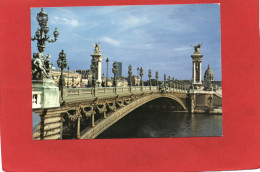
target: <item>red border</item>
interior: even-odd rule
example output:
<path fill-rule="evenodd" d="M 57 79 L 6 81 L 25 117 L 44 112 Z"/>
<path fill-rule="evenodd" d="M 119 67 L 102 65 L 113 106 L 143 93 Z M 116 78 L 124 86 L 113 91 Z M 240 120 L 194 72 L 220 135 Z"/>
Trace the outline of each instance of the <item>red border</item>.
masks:
<path fill-rule="evenodd" d="M 49 1 L 43 0 L 1 0 L 0 5 L 0 37 L 1 41 L 0 52 L 1 61 L 0 65 L 1 77 L 1 127 L 3 168 L 7 171 L 122 171 L 194 171 L 217 170 L 247 169 L 259 167 L 260 148 L 259 143 L 259 93 L 258 89 L 260 65 L 259 51 L 258 0 L 174 0 L 132 0 L 128 1 L 114 0 L 92 0 L 88 1 L 80 0 L 53 0 Z M 222 62 L 223 82 L 223 133 L 224 137 L 186 138 L 142 139 L 88 140 L 36 141 L 32 141 L 32 122 L 31 103 L 30 48 L 30 7 L 59 6 L 84 6 L 117 5 L 171 4 L 174 3 L 221 3 Z"/>

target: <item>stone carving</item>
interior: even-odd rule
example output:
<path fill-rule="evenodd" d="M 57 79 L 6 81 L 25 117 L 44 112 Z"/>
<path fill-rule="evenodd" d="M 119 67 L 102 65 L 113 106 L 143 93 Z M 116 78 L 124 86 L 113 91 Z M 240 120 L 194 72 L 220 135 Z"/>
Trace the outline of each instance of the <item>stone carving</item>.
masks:
<path fill-rule="evenodd" d="M 195 45 L 190 45 L 194 47 L 194 52 L 195 50 L 194 54 L 200 54 L 200 48 L 202 45 L 202 43 Z"/>
<path fill-rule="evenodd" d="M 101 53 L 100 52 L 100 45 L 99 47 L 100 41 L 99 43 L 95 43 L 94 46 L 95 50 L 94 48 L 94 53 L 97 54 Z"/>
<path fill-rule="evenodd" d="M 50 78 L 50 77 L 49 73 L 51 68 L 53 64 L 51 63 L 50 62 L 50 56 L 48 53 L 45 57 L 45 59 L 43 58 L 42 53 L 33 53 L 32 66 L 32 78 L 33 80 L 37 80 L 46 78 Z"/>

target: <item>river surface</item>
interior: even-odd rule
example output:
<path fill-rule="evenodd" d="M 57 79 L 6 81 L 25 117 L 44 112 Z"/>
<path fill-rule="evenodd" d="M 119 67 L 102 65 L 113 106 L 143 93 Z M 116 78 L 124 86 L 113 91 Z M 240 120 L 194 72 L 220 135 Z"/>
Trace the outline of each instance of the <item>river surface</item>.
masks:
<path fill-rule="evenodd" d="M 166 137 L 191 137 L 218 136 L 222 136 L 222 115 L 204 114 L 191 114 L 183 112 L 153 112 L 133 111 L 110 127 L 97 137 L 97 139 L 114 138 L 143 138 Z"/>

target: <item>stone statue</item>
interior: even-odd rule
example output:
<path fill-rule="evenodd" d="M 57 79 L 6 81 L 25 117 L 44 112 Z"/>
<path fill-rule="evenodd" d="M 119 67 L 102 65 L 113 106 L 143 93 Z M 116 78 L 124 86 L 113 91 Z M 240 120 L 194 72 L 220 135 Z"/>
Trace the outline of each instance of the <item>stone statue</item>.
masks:
<path fill-rule="evenodd" d="M 49 55 L 51 54 L 47 54 L 45 60 L 44 59 L 44 64 L 47 75 L 49 75 L 51 68 L 53 65 L 54 64 L 49 62 L 51 61 L 49 60 L 51 56 Z"/>
<path fill-rule="evenodd" d="M 201 42 L 200 44 L 194 45 L 190 45 L 194 47 L 194 51 L 196 51 L 193 53 L 197 54 L 200 54 L 200 48 L 202 44 Z"/>
<path fill-rule="evenodd" d="M 33 54 L 32 65 L 32 76 L 33 80 L 37 79 L 48 78 L 50 77 L 49 74 L 52 63 L 50 63 L 49 58 L 50 58 L 50 54 L 46 55 L 46 59 L 45 60 L 42 58 L 42 54 L 40 53 L 35 53 Z"/>
<path fill-rule="evenodd" d="M 94 49 L 94 53 L 100 53 L 100 45 L 99 47 L 100 41 L 99 43 L 95 43 L 94 45 L 95 51 Z"/>

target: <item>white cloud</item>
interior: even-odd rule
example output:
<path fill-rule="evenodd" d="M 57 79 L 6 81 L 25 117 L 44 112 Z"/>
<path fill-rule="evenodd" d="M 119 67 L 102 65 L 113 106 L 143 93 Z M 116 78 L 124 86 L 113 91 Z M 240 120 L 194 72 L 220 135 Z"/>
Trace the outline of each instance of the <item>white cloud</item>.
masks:
<path fill-rule="evenodd" d="M 150 20 L 145 16 L 140 16 L 136 17 L 130 14 L 126 15 L 128 16 L 125 16 L 121 23 L 121 26 L 123 30 L 130 28 L 136 27 L 150 23 Z"/>
<path fill-rule="evenodd" d="M 180 47 L 174 48 L 174 51 L 185 51 L 185 52 L 190 50 L 191 48 L 188 46 L 183 46 L 185 47 Z"/>
<path fill-rule="evenodd" d="M 105 42 L 114 46 L 117 46 L 121 43 L 117 40 L 115 40 L 109 37 L 103 37 L 101 40 Z"/>
<path fill-rule="evenodd" d="M 52 24 L 68 25 L 74 27 L 80 26 L 78 25 L 81 23 L 83 22 L 79 22 L 79 17 L 72 11 L 67 9 L 61 8 L 57 8 L 57 11 L 56 9 L 52 15 L 51 13 L 50 22 Z"/>
<path fill-rule="evenodd" d="M 77 27 L 79 25 L 79 21 L 77 19 L 70 17 L 64 17 L 66 16 L 62 17 L 54 16 L 53 15 L 52 20 L 49 21 L 53 24 L 60 24 L 69 25 L 73 27 Z"/>

